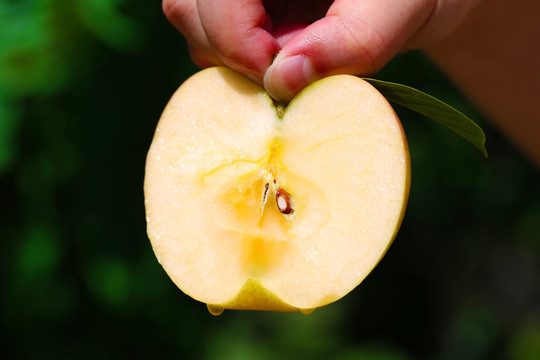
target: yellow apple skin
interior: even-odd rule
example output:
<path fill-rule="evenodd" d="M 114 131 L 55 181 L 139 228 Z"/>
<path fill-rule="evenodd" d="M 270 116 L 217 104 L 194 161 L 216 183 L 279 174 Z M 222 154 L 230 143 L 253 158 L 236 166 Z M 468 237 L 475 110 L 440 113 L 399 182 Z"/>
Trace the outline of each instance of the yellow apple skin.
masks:
<path fill-rule="evenodd" d="M 336 301 L 355 288 L 381 260 L 398 232 L 405 211 L 410 185 L 410 162 L 407 142 L 399 120 L 387 100 L 363 79 L 346 75 L 333 76 L 314 83 L 302 91 L 286 108 L 277 110 L 272 100 L 260 86 L 230 69 L 217 67 L 201 71 L 186 81 L 171 98 L 159 122 L 147 159 L 144 190 L 148 232 L 156 257 L 176 285 L 189 296 L 207 304 L 210 312 L 217 316 L 225 309 L 261 310 L 310 313 L 314 309 Z"/>

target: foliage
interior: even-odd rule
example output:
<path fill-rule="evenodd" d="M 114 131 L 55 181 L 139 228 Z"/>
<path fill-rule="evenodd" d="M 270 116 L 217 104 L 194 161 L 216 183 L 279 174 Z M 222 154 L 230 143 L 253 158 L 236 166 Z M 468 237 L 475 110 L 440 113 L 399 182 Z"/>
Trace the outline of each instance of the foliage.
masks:
<path fill-rule="evenodd" d="M 366 78 L 374 87 L 386 97 L 388 101 L 401 105 L 440 123 L 464 138 L 477 148 L 487 157 L 487 152 L 485 148 L 485 135 L 480 127 L 473 121 L 465 115 L 456 109 L 440 100 L 430 95 L 405 85 L 379 80 Z"/>
<path fill-rule="evenodd" d="M 176 357 L 192 359 L 299 359 L 530 359 L 539 357 L 540 193 L 538 172 L 418 53 L 404 54 L 389 64 L 377 77 L 413 86 L 446 101 L 479 123 L 486 131 L 490 156 L 487 160 L 464 141 L 431 122 L 416 120 L 417 114 L 398 107 L 410 145 L 413 172 L 411 196 L 402 229 L 386 257 L 364 283 L 344 299 L 309 315 L 227 311 L 218 318 L 209 315 L 205 307 L 184 295 L 171 283 L 155 259 L 146 235 L 142 189 L 145 156 L 162 109 L 177 86 L 195 71 L 182 38 L 163 18 L 159 1 L 127 0 L 1 0 L 0 5 L 0 230 L 1 303 L 0 314 L 2 349 L 7 358 L 71 359 Z"/>

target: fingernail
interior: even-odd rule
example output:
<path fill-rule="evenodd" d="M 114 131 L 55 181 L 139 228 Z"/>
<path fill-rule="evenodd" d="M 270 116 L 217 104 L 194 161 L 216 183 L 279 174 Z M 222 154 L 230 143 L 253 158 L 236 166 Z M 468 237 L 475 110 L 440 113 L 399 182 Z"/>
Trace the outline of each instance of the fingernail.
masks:
<path fill-rule="evenodd" d="M 297 55 L 280 60 L 279 55 L 266 72 L 264 78 L 264 87 L 271 97 L 277 100 L 288 102 L 299 92 L 311 82 L 315 80 L 315 74 L 312 66 L 308 58 L 302 55 Z"/>

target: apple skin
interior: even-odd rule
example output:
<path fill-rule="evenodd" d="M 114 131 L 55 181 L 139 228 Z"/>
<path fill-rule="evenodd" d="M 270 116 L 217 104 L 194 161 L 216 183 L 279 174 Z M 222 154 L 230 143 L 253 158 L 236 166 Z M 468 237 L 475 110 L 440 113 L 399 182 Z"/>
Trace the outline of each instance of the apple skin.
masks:
<path fill-rule="evenodd" d="M 247 78 L 227 68 L 217 67 L 203 70 L 186 81 L 171 98 L 161 117 L 147 159 L 145 182 L 145 200 L 149 237 L 158 260 L 176 285 L 189 296 L 207 304 L 210 312 L 217 316 L 225 309 L 261 310 L 310 313 L 314 309 L 336 301 L 354 289 L 381 260 L 396 236 L 404 216 L 410 187 L 410 161 L 407 142 L 400 122 L 390 105 L 374 88 L 362 79 L 347 75 L 337 75 L 317 81 L 306 88 L 284 108 L 277 106 L 261 87 Z M 249 189 L 259 195 L 274 177 L 292 192 L 294 213 L 285 215 L 270 199 L 261 206 L 255 201 L 243 197 Z M 243 232 L 263 234 L 243 241 L 222 232 L 220 228 L 232 229 L 235 234 Z M 266 218 L 263 228 L 254 218 Z"/>

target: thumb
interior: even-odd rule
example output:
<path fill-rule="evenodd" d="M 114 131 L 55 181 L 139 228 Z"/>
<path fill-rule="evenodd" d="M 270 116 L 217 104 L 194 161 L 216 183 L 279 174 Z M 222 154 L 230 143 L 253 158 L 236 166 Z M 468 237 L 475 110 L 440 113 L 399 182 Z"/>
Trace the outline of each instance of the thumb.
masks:
<path fill-rule="evenodd" d="M 365 75 L 372 74 L 379 70 L 397 53 L 409 37 L 419 29 L 429 16 L 433 1 L 423 0 L 408 1 L 396 0 L 381 1 L 377 0 L 362 1 L 352 0 L 337 0 L 332 4 L 325 17 L 306 27 L 285 45 L 266 72 L 264 79 L 264 85 L 268 93 L 278 100 L 289 101 L 301 90 L 312 82 L 324 77 L 337 74 L 346 74 Z"/>

